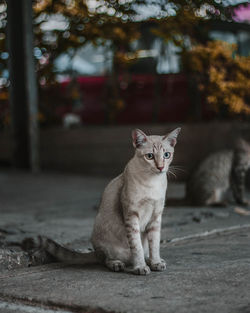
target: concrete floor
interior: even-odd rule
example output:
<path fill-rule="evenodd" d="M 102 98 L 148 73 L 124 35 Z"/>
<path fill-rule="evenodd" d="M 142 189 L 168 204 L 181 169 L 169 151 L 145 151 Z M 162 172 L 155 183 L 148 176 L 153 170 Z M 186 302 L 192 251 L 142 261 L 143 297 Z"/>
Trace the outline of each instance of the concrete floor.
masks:
<path fill-rule="evenodd" d="M 147 276 L 136 276 L 123 273 L 114 273 L 101 266 L 70 266 L 57 263 L 28 267 L 29 261 L 27 256 L 20 248 L 19 244 L 24 238 L 44 234 L 72 248 L 84 249 L 90 246 L 89 239 L 98 203 L 103 189 L 109 179 L 101 178 L 47 173 L 34 176 L 20 172 L 1 172 L 0 177 L 0 313 L 21 312 L 48 312 L 147 312 L 158 313 L 178 312 L 250 313 L 250 219 L 249 210 L 241 212 L 234 205 L 224 208 L 167 207 L 163 218 L 161 254 L 168 262 L 167 271 L 160 273 L 152 273 Z M 184 197 L 184 185 L 170 182 L 168 197 Z"/>

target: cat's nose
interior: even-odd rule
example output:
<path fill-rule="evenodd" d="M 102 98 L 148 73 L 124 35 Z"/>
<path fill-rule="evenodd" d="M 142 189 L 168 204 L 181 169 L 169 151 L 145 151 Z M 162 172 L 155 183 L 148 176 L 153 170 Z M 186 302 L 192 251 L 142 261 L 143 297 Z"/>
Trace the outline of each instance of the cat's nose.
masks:
<path fill-rule="evenodd" d="M 158 167 L 157 165 L 157 170 L 158 168 L 161 172 L 164 168 L 164 166 Z"/>

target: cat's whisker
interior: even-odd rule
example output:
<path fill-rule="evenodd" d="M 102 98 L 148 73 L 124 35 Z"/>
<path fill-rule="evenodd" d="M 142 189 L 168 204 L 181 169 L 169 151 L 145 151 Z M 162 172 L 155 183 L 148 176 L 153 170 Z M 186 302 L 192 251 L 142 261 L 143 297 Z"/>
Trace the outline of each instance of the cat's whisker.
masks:
<path fill-rule="evenodd" d="M 185 169 L 177 167 L 173 167 L 171 166 L 172 169 L 182 170 L 183 171 L 187 171 Z"/>
<path fill-rule="evenodd" d="M 169 174 L 173 175 L 176 179 L 177 178 L 176 174 L 170 170 L 168 170 L 167 175 L 170 176 Z"/>
<path fill-rule="evenodd" d="M 185 168 L 185 166 L 179 165 L 171 165 L 171 167 Z"/>
<path fill-rule="evenodd" d="M 184 173 L 188 173 L 187 172 L 183 167 L 179 166 L 170 166 L 170 169 L 173 170 L 180 171 Z"/>
<path fill-rule="evenodd" d="M 174 170 L 186 172 L 186 170 L 178 168 L 172 167 L 170 168 L 173 170 Z"/>

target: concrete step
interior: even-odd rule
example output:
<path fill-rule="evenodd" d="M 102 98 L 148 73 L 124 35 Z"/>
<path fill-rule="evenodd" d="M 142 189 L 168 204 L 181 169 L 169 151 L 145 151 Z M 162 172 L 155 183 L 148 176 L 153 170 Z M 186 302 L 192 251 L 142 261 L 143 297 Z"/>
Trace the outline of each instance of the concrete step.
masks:
<path fill-rule="evenodd" d="M 71 312 L 101 312 L 117 312 L 138 313 L 142 312 L 149 313 L 172 313 L 177 312 L 182 313 L 186 312 L 197 313 L 214 313 L 247 312 L 249 308 L 250 273 L 250 251 L 249 247 L 250 229 L 245 228 L 222 234 L 189 240 L 185 242 L 171 243 L 162 248 L 162 257 L 167 260 L 168 266 L 166 272 L 153 272 L 147 276 L 136 276 L 129 274 L 111 272 L 102 266 L 67 266 L 59 264 L 52 264 L 38 267 L 16 270 L 15 273 L 3 274 L 0 278 L 0 300 L 15 303 L 19 301 L 40 307 L 55 309 L 67 308 Z M 18 312 L 28 312 L 23 309 Z"/>

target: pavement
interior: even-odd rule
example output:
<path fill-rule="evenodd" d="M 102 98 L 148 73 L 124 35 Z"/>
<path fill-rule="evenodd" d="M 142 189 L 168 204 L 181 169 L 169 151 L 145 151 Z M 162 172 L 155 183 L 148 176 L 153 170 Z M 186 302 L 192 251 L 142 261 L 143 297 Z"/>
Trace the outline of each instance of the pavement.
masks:
<path fill-rule="evenodd" d="M 27 173 L 11 171 L 0 171 L 0 313 L 11 313 L 15 312 L 28 313 L 75 312 L 102 313 L 106 312 L 151 313 L 196 313 L 200 312 L 227 313 L 250 313 L 250 208 L 244 208 L 232 204 L 228 207 L 214 208 L 182 206 L 172 206 L 171 198 L 184 198 L 184 185 L 173 181 L 169 182 L 168 199 L 163 219 L 162 228 L 161 254 L 167 261 L 168 266 L 165 272 L 158 273 L 154 272 L 147 276 L 135 276 L 130 274 L 109 272 L 104 266 L 73 266 L 57 263 L 53 263 L 31 266 L 29 256 L 22 250 L 20 245 L 23 239 L 41 234 L 48 236 L 69 247 L 83 251 L 91 246 L 89 240 L 101 193 L 109 179 L 105 178 L 49 173 L 43 173 L 35 176 Z"/>

